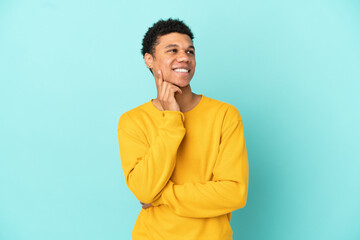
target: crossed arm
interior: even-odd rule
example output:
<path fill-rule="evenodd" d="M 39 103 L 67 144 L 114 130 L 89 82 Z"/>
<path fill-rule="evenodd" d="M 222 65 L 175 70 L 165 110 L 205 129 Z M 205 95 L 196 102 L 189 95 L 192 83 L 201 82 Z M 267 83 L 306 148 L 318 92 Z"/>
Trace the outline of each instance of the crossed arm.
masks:
<path fill-rule="evenodd" d="M 158 135 L 154 143 L 149 147 L 146 138 L 141 136 L 141 134 L 134 125 L 134 122 L 129 115 L 125 114 L 120 118 L 118 128 L 118 135 L 122 167 L 124 172 L 126 184 L 136 197 L 142 202 L 149 203 L 153 202 L 157 198 L 159 193 L 166 185 L 174 169 L 176 162 L 176 156 L 177 150 L 185 134 L 185 129 L 183 125 L 183 120 L 184 116 L 181 112 L 171 111 L 163 111 L 163 126 L 159 128 Z"/>
<path fill-rule="evenodd" d="M 155 206 L 166 205 L 178 215 L 186 217 L 195 217 L 200 218 L 217 216 L 225 214 L 245 206 L 247 197 L 248 181 L 248 166 L 247 155 L 242 122 L 239 114 L 238 116 L 236 121 L 226 125 L 222 132 L 221 141 L 219 148 L 219 152 L 215 167 L 213 171 L 213 178 L 205 183 L 188 183 L 180 185 L 174 184 L 170 179 L 176 160 L 176 152 L 178 147 L 182 140 L 181 134 L 174 138 L 173 144 L 170 144 L 169 134 L 160 135 L 155 143 L 146 152 L 139 142 L 137 142 L 133 136 L 132 144 L 128 142 L 130 136 L 122 131 L 124 130 L 119 131 L 119 137 L 120 149 L 132 149 L 134 155 L 131 160 L 125 153 L 121 156 L 124 171 L 129 188 L 142 203 L 144 209 Z M 134 149 L 143 149 L 144 157 L 137 157 L 136 153 L 140 153 Z M 179 112 L 166 112 L 169 114 L 182 114 Z M 156 151 L 162 154 L 155 154 Z M 238 114 L 236 110 L 233 114 Z M 125 142 L 130 145 L 125 146 Z M 134 161 L 135 158 L 140 160 Z M 178 122 L 179 126 L 182 124 Z M 181 132 L 179 127 L 178 131 Z"/>

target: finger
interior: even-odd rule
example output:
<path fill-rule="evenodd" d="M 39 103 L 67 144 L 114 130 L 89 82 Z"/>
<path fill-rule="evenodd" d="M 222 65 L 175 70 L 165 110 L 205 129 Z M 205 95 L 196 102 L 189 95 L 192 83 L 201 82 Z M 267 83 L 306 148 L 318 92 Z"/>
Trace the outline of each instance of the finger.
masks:
<path fill-rule="evenodd" d="M 166 93 L 165 95 L 165 93 L 163 94 L 167 97 L 170 95 L 167 93 L 171 93 L 170 97 L 171 96 L 173 96 L 173 93 L 178 92 L 180 94 L 182 94 L 182 90 L 174 84 L 166 81 L 163 82 L 163 87 Z"/>
<path fill-rule="evenodd" d="M 181 89 L 178 87 L 176 87 L 176 92 L 179 92 L 177 93 L 182 94 L 183 93 Z"/>
<path fill-rule="evenodd" d="M 162 87 L 163 79 L 162 73 L 160 69 L 155 76 L 156 82 L 156 86 L 157 84 L 158 89 Z"/>
<path fill-rule="evenodd" d="M 171 86 L 176 88 L 177 89 L 173 92 L 177 92 L 181 94 L 182 94 L 182 89 L 181 91 L 180 87 L 173 83 L 169 82 L 165 80 L 163 81 L 163 85 L 166 84 L 172 85 Z"/>
<path fill-rule="evenodd" d="M 163 81 L 161 85 L 161 88 L 159 94 L 160 99 L 167 99 L 168 94 L 169 90 L 169 83 L 167 81 Z"/>
<path fill-rule="evenodd" d="M 152 205 L 150 202 L 149 204 L 145 204 L 141 207 L 144 209 L 148 209 L 146 208 L 152 207 Z"/>
<path fill-rule="evenodd" d="M 175 93 L 175 92 L 179 92 L 177 93 L 182 94 L 182 90 L 178 87 L 171 83 L 170 82 L 171 86 L 171 91 Z"/>
<path fill-rule="evenodd" d="M 170 84 L 169 86 L 168 82 L 164 82 L 163 86 L 163 90 L 162 99 L 164 100 L 168 100 L 170 96 Z"/>
<path fill-rule="evenodd" d="M 161 70 L 159 70 L 158 73 L 158 81 L 157 79 L 158 83 L 157 82 L 158 86 L 158 95 L 159 99 L 163 99 L 166 92 L 166 85 L 163 83 L 166 83 L 163 78 L 163 76 Z"/>
<path fill-rule="evenodd" d="M 175 101 L 175 92 L 180 91 L 181 91 L 180 89 L 176 87 L 172 84 L 168 82 L 164 81 L 162 89 L 164 89 L 163 90 L 161 94 L 160 101 L 164 102 L 165 103 L 171 103 Z"/>

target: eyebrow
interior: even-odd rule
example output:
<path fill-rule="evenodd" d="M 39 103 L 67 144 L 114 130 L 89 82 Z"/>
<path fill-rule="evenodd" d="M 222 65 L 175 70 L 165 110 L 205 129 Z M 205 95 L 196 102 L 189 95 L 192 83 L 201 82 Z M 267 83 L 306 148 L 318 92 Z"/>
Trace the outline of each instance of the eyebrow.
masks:
<path fill-rule="evenodd" d="M 176 44 L 169 44 L 171 45 L 167 45 L 165 48 L 165 49 L 175 47 L 180 47 Z M 195 47 L 192 45 L 191 45 L 187 48 L 191 48 L 195 50 Z"/>

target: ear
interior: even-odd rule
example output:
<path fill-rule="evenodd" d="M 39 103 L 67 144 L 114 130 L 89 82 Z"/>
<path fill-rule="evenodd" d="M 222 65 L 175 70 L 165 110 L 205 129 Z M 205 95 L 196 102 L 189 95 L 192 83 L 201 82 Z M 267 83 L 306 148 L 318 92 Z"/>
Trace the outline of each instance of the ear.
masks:
<path fill-rule="evenodd" d="M 153 56 L 149 53 L 145 53 L 144 58 L 145 63 L 148 68 L 151 69 L 153 68 Z"/>

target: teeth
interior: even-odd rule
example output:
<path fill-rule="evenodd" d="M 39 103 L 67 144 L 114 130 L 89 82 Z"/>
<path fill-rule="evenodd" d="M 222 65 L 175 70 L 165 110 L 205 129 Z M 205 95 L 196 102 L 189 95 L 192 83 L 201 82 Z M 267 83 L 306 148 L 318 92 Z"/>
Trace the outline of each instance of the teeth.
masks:
<path fill-rule="evenodd" d="M 174 69 L 174 71 L 179 72 L 189 72 L 189 70 L 185 69 Z"/>

